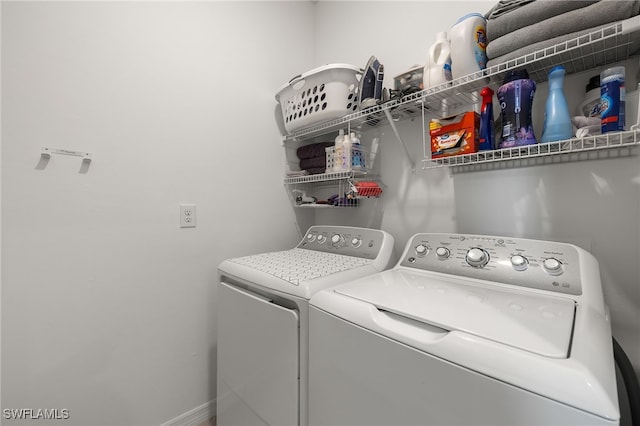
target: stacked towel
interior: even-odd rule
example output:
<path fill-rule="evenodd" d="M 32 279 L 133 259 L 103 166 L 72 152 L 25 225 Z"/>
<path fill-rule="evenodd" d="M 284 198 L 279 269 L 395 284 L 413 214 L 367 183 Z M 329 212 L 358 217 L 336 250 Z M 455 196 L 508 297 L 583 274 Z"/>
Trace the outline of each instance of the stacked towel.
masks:
<path fill-rule="evenodd" d="M 300 161 L 299 163 L 300 169 L 306 171 L 310 174 L 317 174 L 324 173 L 326 169 L 326 153 L 325 148 L 335 145 L 333 142 L 320 142 L 303 146 L 297 149 L 296 153 Z"/>
<path fill-rule="evenodd" d="M 635 16 L 640 13 L 640 0 L 580 0 L 568 1 L 546 0 L 502 0 L 487 13 L 487 35 L 489 42 L 486 50 L 489 60 L 488 67 L 562 42 L 599 29 L 608 24 Z"/>

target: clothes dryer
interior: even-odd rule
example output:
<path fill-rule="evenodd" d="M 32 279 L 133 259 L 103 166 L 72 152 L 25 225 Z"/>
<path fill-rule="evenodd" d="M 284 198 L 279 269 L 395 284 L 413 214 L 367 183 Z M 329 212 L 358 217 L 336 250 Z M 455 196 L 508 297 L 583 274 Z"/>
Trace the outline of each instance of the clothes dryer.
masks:
<path fill-rule="evenodd" d="M 317 291 L 383 270 L 393 265 L 393 237 L 384 231 L 364 228 L 333 226 L 311 226 L 298 246 L 290 250 L 252 255 L 223 261 L 219 266 L 218 308 L 217 373 L 217 422 L 218 426 L 285 425 L 307 425 L 308 300 Z"/>
<path fill-rule="evenodd" d="M 453 234 L 416 234 L 408 243 L 398 264 L 392 269 L 316 293 L 310 301 L 309 425 L 615 425 L 620 422 L 609 315 L 603 300 L 598 262 L 588 252 L 570 244 L 512 238 Z"/>

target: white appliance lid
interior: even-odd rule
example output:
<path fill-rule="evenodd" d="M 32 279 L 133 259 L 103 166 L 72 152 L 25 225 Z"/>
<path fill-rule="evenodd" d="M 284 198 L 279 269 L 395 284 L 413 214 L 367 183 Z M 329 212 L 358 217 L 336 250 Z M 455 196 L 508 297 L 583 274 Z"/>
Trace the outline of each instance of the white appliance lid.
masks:
<path fill-rule="evenodd" d="M 570 347 L 575 311 L 575 302 L 571 299 L 496 286 L 471 280 L 419 272 L 415 273 L 402 270 L 391 270 L 345 284 L 336 288 L 334 292 L 374 305 L 379 309 L 452 331 L 457 330 L 545 356 L 556 358 L 567 358 Z"/>

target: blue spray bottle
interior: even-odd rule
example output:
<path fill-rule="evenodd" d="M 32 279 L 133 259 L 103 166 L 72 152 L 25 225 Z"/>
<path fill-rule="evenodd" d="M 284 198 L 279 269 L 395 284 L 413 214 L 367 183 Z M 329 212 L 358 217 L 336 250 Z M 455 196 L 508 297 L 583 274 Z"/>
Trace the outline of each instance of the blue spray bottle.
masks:
<path fill-rule="evenodd" d="M 494 133 L 493 129 L 494 125 L 493 110 L 493 98 L 494 92 L 489 86 L 483 88 L 480 92 L 482 99 L 479 130 L 479 151 L 488 150 L 492 150 L 495 148 L 494 139 Z"/>

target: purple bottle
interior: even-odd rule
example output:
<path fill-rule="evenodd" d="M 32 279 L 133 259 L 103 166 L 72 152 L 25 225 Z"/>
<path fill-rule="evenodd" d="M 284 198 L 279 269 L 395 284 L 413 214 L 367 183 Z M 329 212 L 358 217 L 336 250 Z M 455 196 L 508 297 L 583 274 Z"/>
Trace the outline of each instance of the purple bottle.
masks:
<path fill-rule="evenodd" d="M 532 104 L 536 87 L 536 83 L 530 79 L 527 70 L 510 70 L 505 77 L 503 84 L 497 91 L 497 96 L 502 112 L 502 133 L 499 148 L 507 148 L 528 145 L 537 143 L 532 124 Z"/>

